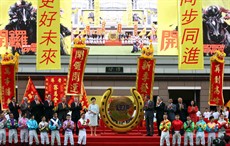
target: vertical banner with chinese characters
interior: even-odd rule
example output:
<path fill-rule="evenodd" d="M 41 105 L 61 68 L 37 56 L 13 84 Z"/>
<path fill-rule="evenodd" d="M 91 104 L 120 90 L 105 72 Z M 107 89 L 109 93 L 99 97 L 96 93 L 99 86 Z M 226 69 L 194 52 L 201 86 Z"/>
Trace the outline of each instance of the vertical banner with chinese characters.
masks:
<path fill-rule="evenodd" d="M 120 22 L 117 26 L 117 32 L 120 34 L 122 30 L 122 24 Z"/>
<path fill-rule="evenodd" d="M 61 98 L 65 96 L 66 84 L 67 80 L 67 76 L 46 76 L 45 79 L 45 94 L 50 94 L 52 98 L 52 99 L 54 102 L 54 106 L 56 106 L 61 100 Z"/>
<path fill-rule="evenodd" d="M 15 96 L 15 66 L 13 65 L 6 65 L 0 64 L 1 76 L 0 75 L 1 79 L 1 83 L 0 90 L 1 90 L 0 94 L 1 104 L 2 110 L 6 110 L 8 109 L 8 105 L 11 100 L 12 97 Z"/>
<path fill-rule="evenodd" d="M 155 69 L 155 64 L 156 60 L 152 58 L 153 59 L 148 59 L 140 57 L 138 59 L 137 75 L 136 80 L 136 86 L 137 90 L 141 95 L 144 100 L 144 98 L 147 94 L 148 95 L 151 97 L 152 100 L 153 92 L 154 77 L 155 73 L 154 71 Z"/>
<path fill-rule="evenodd" d="M 40 70 L 61 69 L 60 56 L 60 5 L 60 1 L 58 0 L 52 0 L 48 1 L 40 0 L 38 1 L 37 28 L 37 59 L 36 66 L 38 70 Z"/>
<path fill-rule="evenodd" d="M 66 94 L 69 95 L 83 94 L 82 91 L 82 86 L 84 74 L 86 64 L 87 60 L 87 58 L 89 50 L 86 48 L 81 47 L 81 45 L 76 45 L 76 44 L 81 43 L 82 43 L 82 40 L 78 38 L 76 38 L 75 41 L 75 45 L 77 47 L 72 48 L 71 57 L 70 59 L 69 70 L 67 82 Z M 85 46 L 84 44 L 83 46 Z"/>
<path fill-rule="evenodd" d="M 157 8 L 158 6 L 157 12 L 158 18 L 157 33 L 158 45 L 157 54 L 160 55 L 178 55 L 178 38 L 177 28 L 178 24 L 177 19 L 177 0 L 158 0 L 157 3 Z"/>
<path fill-rule="evenodd" d="M 223 91 L 223 87 L 224 71 L 224 61 L 225 53 L 218 51 L 216 51 L 215 55 L 213 55 L 210 59 L 211 64 L 210 73 L 209 98 L 209 105 L 213 106 L 224 105 Z"/>
<path fill-rule="evenodd" d="M 138 35 L 138 23 L 136 22 L 134 22 L 134 34 L 135 36 Z"/>
<path fill-rule="evenodd" d="M 178 34 L 179 47 L 178 62 L 178 68 L 181 70 L 186 70 L 203 69 L 204 67 L 203 51 L 203 47 L 202 16 L 202 0 L 182 0 L 178 1 L 178 3 L 179 7 L 178 18 L 179 29 Z"/>
<path fill-rule="evenodd" d="M 95 21 L 94 22 L 94 26 L 99 26 L 100 24 L 100 0 L 94 0 L 94 17 Z"/>
<path fill-rule="evenodd" d="M 29 103 L 33 101 L 34 100 L 34 96 L 37 95 L 40 101 L 41 101 L 40 95 L 39 95 L 33 82 L 31 78 L 29 77 L 25 92 L 24 93 L 24 97 L 27 97 L 28 99 L 28 101 Z"/>

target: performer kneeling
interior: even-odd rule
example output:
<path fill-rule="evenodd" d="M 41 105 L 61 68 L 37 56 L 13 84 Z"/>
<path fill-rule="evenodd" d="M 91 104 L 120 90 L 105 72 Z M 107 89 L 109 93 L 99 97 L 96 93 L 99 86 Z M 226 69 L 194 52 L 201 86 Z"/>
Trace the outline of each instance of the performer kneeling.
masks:
<path fill-rule="evenodd" d="M 183 130 L 183 122 L 178 118 L 180 118 L 179 115 L 177 115 L 175 116 L 175 120 L 173 120 L 172 124 L 173 138 L 172 142 L 173 146 L 177 145 L 176 144 L 177 141 L 178 146 L 182 145 L 181 144 L 181 136 L 180 132 L 182 128 Z"/>
<path fill-rule="evenodd" d="M 209 119 L 210 121 L 207 125 L 206 130 L 208 133 L 208 146 L 211 146 L 213 141 L 216 137 L 216 133 L 218 130 L 218 126 L 214 121 L 214 117 L 212 116 L 211 115 Z"/>
<path fill-rule="evenodd" d="M 39 128 L 41 140 L 41 144 L 44 145 L 45 145 L 46 142 L 46 145 L 49 145 L 49 141 L 48 132 L 49 128 L 48 130 L 48 122 L 47 124 L 46 119 L 44 115 L 42 118 L 42 120 L 39 124 Z"/>
<path fill-rule="evenodd" d="M 81 113 L 81 117 L 78 122 L 77 125 L 79 129 L 78 142 L 78 146 L 80 146 L 82 143 L 82 146 L 86 145 L 86 135 L 87 137 L 86 133 L 86 129 L 88 126 L 89 122 L 90 121 L 85 118 L 85 113 Z"/>
<path fill-rule="evenodd" d="M 164 115 L 163 118 L 164 120 L 160 123 L 160 127 L 159 128 L 161 131 L 160 146 L 163 146 L 164 145 L 164 141 L 166 141 L 166 145 L 169 146 L 170 146 L 170 142 L 169 137 L 170 139 L 169 132 L 171 126 L 171 122 L 167 119 L 167 115 Z"/>
<path fill-rule="evenodd" d="M 0 136 L 1 134 L 0 139 L 0 145 L 3 145 L 1 144 L 5 145 L 6 143 L 6 132 L 5 127 L 6 129 L 5 125 L 6 127 L 6 120 L 5 116 L 3 112 L 1 112 L 0 117 Z"/>
<path fill-rule="evenodd" d="M 184 146 L 187 146 L 188 144 L 188 140 L 190 145 L 191 146 L 193 146 L 193 135 L 194 127 L 194 123 L 191 119 L 190 116 L 187 116 L 187 120 L 188 121 L 184 122 L 184 128 L 185 132 L 184 139 Z"/>
<path fill-rule="evenodd" d="M 199 118 L 199 120 L 196 124 L 196 131 L 197 129 L 196 138 L 196 145 L 200 145 L 200 142 L 202 146 L 205 146 L 205 133 L 204 132 L 206 128 L 206 123 L 203 119 L 203 118 L 202 114 Z"/>
<path fill-rule="evenodd" d="M 49 128 L 51 131 L 51 145 L 54 146 L 54 144 L 55 138 L 56 138 L 58 146 L 61 146 L 61 144 L 59 130 L 61 126 L 61 123 L 57 116 L 57 113 L 54 113 L 53 116 L 53 118 L 51 118 L 49 124 Z"/>
<path fill-rule="evenodd" d="M 29 131 L 29 145 L 33 145 L 33 141 L 35 138 L 36 145 L 39 145 L 38 134 L 37 136 L 37 131 L 36 131 L 38 127 L 38 123 L 37 122 L 34 118 L 34 114 L 33 116 L 31 113 L 30 118 L 27 122 L 27 124 Z"/>
<path fill-rule="evenodd" d="M 17 132 L 18 124 L 16 119 L 14 119 L 14 116 L 11 112 L 10 114 L 10 118 L 11 119 L 7 120 L 7 127 L 9 130 L 9 136 L 8 134 L 9 140 L 9 145 L 11 146 L 12 144 L 12 140 L 14 140 L 14 144 L 17 144 L 18 142 L 18 137 Z"/>
<path fill-rule="evenodd" d="M 22 116 L 19 121 L 20 135 L 20 139 L 21 145 L 24 145 L 24 142 L 27 146 L 28 144 L 28 134 L 29 136 L 28 131 L 27 123 L 28 119 L 26 118 L 27 116 L 27 114 L 23 112 L 21 115 Z"/>
<path fill-rule="evenodd" d="M 64 146 L 66 146 L 68 142 L 68 139 L 70 139 L 70 142 L 71 146 L 74 146 L 73 131 L 74 127 L 74 123 L 71 119 L 71 117 L 68 113 L 66 117 L 67 121 L 66 119 L 63 124 L 63 129 L 65 130 L 64 139 Z"/>

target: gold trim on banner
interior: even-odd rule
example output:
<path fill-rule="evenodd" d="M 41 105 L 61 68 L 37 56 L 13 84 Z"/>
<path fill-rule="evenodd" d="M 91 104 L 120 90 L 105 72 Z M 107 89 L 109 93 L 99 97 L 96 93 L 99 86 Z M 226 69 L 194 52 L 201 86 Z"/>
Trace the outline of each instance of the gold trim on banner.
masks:
<path fill-rule="evenodd" d="M 72 96 L 81 95 L 81 96 L 84 94 L 80 93 L 82 94 L 75 94 L 67 93 L 68 92 L 69 84 L 69 80 L 70 72 L 72 64 L 73 50 L 76 49 L 81 49 L 86 50 L 87 54 L 85 58 L 84 66 L 82 72 L 83 72 L 82 79 L 82 83 L 83 85 L 84 74 L 87 61 L 88 57 L 89 49 L 88 47 L 83 48 L 79 48 L 73 47 L 71 50 L 71 54 L 69 66 L 68 70 L 67 83 L 66 88 L 66 92 L 65 91 L 66 95 Z"/>

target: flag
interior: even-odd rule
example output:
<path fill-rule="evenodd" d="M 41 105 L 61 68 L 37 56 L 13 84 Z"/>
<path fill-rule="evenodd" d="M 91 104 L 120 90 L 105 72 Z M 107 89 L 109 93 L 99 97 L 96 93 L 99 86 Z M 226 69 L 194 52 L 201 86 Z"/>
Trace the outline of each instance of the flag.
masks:
<path fill-rule="evenodd" d="M 29 103 L 33 101 L 34 100 L 34 96 L 37 95 L 39 99 L 40 102 L 41 100 L 41 99 L 37 91 L 33 82 L 31 78 L 29 76 L 29 78 L 26 88 L 24 95 L 24 97 L 27 97 L 28 99 L 28 101 Z"/>

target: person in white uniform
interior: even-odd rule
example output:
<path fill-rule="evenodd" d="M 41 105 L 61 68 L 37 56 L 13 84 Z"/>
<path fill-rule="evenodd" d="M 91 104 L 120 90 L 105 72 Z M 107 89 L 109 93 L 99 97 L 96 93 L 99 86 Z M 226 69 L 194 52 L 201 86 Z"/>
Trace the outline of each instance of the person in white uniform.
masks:
<path fill-rule="evenodd" d="M 81 117 L 78 122 L 77 125 L 79 129 L 78 144 L 78 146 L 80 146 L 82 143 L 82 146 L 86 145 L 86 137 L 87 139 L 86 128 L 87 128 L 89 124 L 89 120 L 87 119 L 86 119 L 84 111 L 82 114 L 81 112 Z"/>
<path fill-rule="evenodd" d="M 48 130 L 49 132 L 48 126 L 48 122 L 46 122 L 46 117 L 44 116 L 43 115 L 42 120 L 39 124 L 40 135 L 41 139 L 41 144 L 43 145 L 47 144 L 45 145 L 49 145 L 50 141 L 49 143 Z"/>

